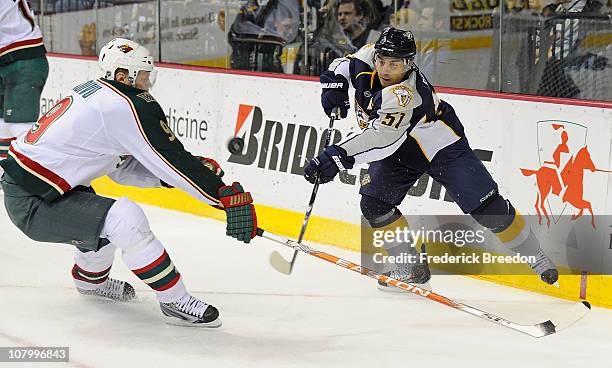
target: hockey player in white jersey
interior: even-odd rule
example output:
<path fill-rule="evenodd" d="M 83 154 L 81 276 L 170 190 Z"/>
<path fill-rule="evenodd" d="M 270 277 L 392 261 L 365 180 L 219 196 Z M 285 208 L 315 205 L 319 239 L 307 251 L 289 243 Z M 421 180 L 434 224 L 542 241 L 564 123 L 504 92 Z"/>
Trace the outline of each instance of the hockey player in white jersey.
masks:
<path fill-rule="evenodd" d="M 327 71 L 321 75 L 323 108 L 329 116 L 338 107 L 345 118 L 350 105 L 348 93 L 349 84 L 355 88 L 355 108 L 359 126 L 362 131 L 328 147 L 305 167 L 305 178 L 314 183 L 318 176 L 321 183 L 330 182 L 340 170 L 351 169 L 355 163 L 370 163 L 367 180 L 362 181 L 360 206 L 363 215 L 373 230 L 407 229 L 408 225 L 398 208 L 415 182 L 426 172 L 446 188 L 448 193 L 464 213 L 469 214 L 479 223 L 496 234 L 503 244 L 513 251 L 536 260 L 528 265 L 546 284 L 556 284 L 558 277 L 558 270 L 541 249 L 534 234 L 519 212 L 499 193 L 497 184 L 470 147 L 462 125 L 452 106 L 438 97 L 434 88 L 414 63 L 416 44 L 411 32 L 387 27 L 375 45 L 366 45 L 356 53 L 347 57 L 334 60 Z M 401 281 L 420 284 L 426 283 L 431 276 L 427 262 L 417 255 L 417 249 L 391 241 L 384 244 L 388 253 L 399 258 L 407 252 L 417 262 L 413 264 L 400 264 L 390 276 Z"/>
<path fill-rule="evenodd" d="M 41 31 L 36 23 L 34 15 L 25 0 L 0 0 L 0 160 L 7 158 L 7 151 L 11 141 L 24 132 L 37 120 L 40 112 L 40 97 L 48 75 L 48 64 Z"/>
<path fill-rule="evenodd" d="M 154 83 L 155 71 L 152 58 L 147 49 L 130 40 L 115 39 L 102 48 L 99 56 L 102 78 L 83 83 L 75 87 L 34 125 L 30 131 L 12 142 L 8 152 L 9 158 L 0 162 L 5 171 L 2 182 L 5 193 L 5 206 L 12 222 L 31 238 L 38 241 L 73 244 L 77 247 L 72 275 L 77 288 L 82 293 L 106 297 L 117 300 L 128 300 L 135 297 L 134 289 L 127 283 L 109 277 L 116 248 L 120 248 L 123 260 L 130 270 L 154 290 L 163 313 L 169 323 L 216 327 L 221 324 L 218 310 L 213 306 L 189 294 L 184 287 L 183 279 L 161 242 L 155 237 L 141 208 L 126 198 L 116 200 L 95 195 L 89 184 L 93 179 L 106 175 L 118 183 L 142 187 L 177 187 L 204 203 L 226 211 L 228 235 L 247 243 L 256 235 L 257 222 L 251 196 L 237 181 L 228 187 L 221 179 L 223 172 L 215 160 L 191 156 L 169 127 L 161 107 L 148 91 Z"/>

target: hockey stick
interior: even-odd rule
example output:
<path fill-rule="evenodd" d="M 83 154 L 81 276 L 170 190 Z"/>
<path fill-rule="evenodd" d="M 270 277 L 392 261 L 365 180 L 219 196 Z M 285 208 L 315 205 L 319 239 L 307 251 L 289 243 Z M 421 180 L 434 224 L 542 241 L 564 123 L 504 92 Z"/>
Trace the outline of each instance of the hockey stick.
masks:
<path fill-rule="evenodd" d="M 298 253 L 295 249 L 289 262 L 279 252 L 275 251 L 271 253 L 269 261 L 273 268 L 282 273 L 287 275 L 291 274 Z M 309 202 L 308 208 L 305 214 L 297 243 L 301 244 L 312 212 L 319 186 L 319 174 L 317 174 L 316 179 Z M 328 129 L 326 131 L 326 135 L 324 145 L 326 148 L 330 143 L 334 122 L 339 114 L 339 110 L 331 113 Z"/>
<path fill-rule="evenodd" d="M 257 235 L 269 240 L 279 243 L 293 249 L 296 253 L 299 251 L 377 280 L 382 281 L 405 291 L 428 299 L 488 321 L 507 328 L 538 338 L 553 334 L 567 327 L 576 322 L 583 317 L 590 311 L 591 307 L 587 301 L 583 301 L 572 305 L 571 309 L 558 318 L 552 318 L 543 322 L 532 325 L 522 325 L 480 309 L 461 303 L 455 301 L 444 296 L 425 289 L 420 288 L 411 284 L 403 282 L 375 272 L 359 265 L 324 252 L 318 251 L 307 246 L 277 235 L 266 232 L 262 229 L 257 229 Z"/>

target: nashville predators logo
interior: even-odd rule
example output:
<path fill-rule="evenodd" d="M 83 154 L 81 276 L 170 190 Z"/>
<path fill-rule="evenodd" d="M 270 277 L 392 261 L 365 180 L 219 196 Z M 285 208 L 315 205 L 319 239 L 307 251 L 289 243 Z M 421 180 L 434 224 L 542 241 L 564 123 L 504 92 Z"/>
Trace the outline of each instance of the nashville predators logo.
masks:
<path fill-rule="evenodd" d="M 359 128 L 363 130 L 364 129 L 366 129 L 369 125 L 369 115 L 361 107 L 357 102 L 355 105 L 355 109 Z"/>
<path fill-rule="evenodd" d="M 130 46 L 126 44 L 121 44 L 123 45 L 118 46 L 118 49 L 123 52 L 127 54 L 128 53 L 134 49 Z"/>
<path fill-rule="evenodd" d="M 410 101 L 412 96 L 410 91 L 407 87 L 400 85 L 393 88 L 392 91 L 395 95 L 397 97 L 399 106 L 404 107 L 406 107 Z"/>

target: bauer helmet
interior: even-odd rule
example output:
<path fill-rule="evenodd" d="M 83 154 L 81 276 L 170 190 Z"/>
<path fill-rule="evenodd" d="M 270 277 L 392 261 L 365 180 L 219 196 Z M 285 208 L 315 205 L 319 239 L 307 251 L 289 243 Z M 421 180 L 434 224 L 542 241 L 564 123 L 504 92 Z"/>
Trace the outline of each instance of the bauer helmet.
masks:
<path fill-rule="evenodd" d="M 103 78 L 114 80 L 116 70 L 120 68 L 128 70 L 128 80 L 133 87 L 137 76 L 140 71 L 145 71 L 150 72 L 150 82 L 152 87 L 155 81 L 156 73 L 154 66 L 154 60 L 150 53 L 146 48 L 135 42 L 127 39 L 119 38 L 115 38 L 104 46 L 101 50 L 99 56 L 99 66 L 102 72 Z"/>
<path fill-rule="evenodd" d="M 377 55 L 381 56 L 412 59 L 416 54 L 416 44 L 413 35 L 410 31 L 401 30 L 393 27 L 389 27 L 384 30 L 374 46 Z"/>

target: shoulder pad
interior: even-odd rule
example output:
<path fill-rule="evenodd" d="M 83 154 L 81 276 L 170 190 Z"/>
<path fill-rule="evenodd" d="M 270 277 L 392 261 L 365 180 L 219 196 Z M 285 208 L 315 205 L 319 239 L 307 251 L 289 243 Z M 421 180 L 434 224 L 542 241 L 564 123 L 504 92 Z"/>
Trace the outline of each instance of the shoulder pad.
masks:
<path fill-rule="evenodd" d="M 375 50 L 374 48 L 374 44 L 366 44 L 359 50 L 355 53 L 347 56 L 347 58 L 357 59 L 362 61 L 369 65 L 373 70 L 374 66 L 374 54 Z"/>
<path fill-rule="evenodd" d="M 143 92 L 136 95 L 136 96 L 146 101 L 147 103 L 155 101 L 154 97 L 148 92 Z"/>

